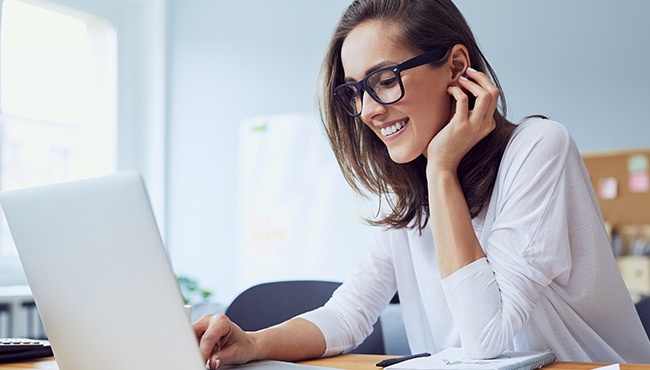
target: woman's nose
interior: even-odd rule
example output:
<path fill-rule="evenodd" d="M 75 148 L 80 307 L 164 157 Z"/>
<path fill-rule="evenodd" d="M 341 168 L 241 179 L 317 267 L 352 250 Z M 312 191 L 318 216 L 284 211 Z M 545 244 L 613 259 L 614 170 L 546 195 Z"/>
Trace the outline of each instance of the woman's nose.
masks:
<path fill-rule="evenodd" d="M 367 92 L 363 96 L 361 116 L 361 119 L 366 122 L 370 122 L 371 119 L 376 116 L 385 112 L 387 107 L 383 104 L 379 103 L 372 98 Z"/>

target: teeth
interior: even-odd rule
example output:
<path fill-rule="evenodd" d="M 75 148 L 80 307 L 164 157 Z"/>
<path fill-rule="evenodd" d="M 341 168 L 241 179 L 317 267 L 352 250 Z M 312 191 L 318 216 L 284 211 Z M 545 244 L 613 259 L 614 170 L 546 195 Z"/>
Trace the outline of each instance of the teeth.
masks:
<path fill-rule="evenodd" d="M 390 126 L 380 129 L 381 134 L 385 137 L 386 136 L 393 134 L 398 131 L 405 126 L 405 121 L 400 121 L 391 126 Z"/>

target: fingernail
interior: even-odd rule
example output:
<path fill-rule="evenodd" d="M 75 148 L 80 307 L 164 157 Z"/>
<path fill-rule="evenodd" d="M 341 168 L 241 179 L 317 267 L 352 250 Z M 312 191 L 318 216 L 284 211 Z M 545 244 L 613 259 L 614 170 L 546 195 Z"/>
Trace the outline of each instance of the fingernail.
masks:
<path fill-rule="evenodd" d="M 471 67 L 469 67 L 468 66 L 467 71 L 472 72 L 478 72 L 476 70 Z"/>
<path fill-rule="evenodd" d="M 467 81 L 469 81 L 467 80 L 469 79 L 464 76 L 460 76 L 460 80 Z"/>

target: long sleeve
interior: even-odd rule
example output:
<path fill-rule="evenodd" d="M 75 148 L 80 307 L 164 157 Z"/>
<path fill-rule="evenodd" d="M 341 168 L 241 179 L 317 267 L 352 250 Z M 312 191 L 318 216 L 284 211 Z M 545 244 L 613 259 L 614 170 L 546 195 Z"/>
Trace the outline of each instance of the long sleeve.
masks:
<path fill-rule="evenodd" d="M 531 316 L 542 290 L 561 275 L 570 273 L 571 262 L 566 199 L 571 195 L 567 186 L 576 169 L 567 167 L 567 158 L 573 148 L 571 138 L 562 126 L 550 123 L 526 131 L 524 135 L 513 138 L 501 165 L 498 182 L 485 219 L 494 221 L 481 242 L 487 257 L 474 262 L 442 281 L 450 309 L 459 329 L 462 345 L 467 355 L 474 357 L 495 357 L 510 346 L 515 336 Z"/>
<path fill-rule="evenodd" d="M 320 329 L 326 340 L 327 347 L 324 356 L 329 356 L 345 352 L 355 348 L 372 332 L 373 326 L 396 292 L 395 277 L 391 259 L 381 238 L 383 233 L 378 227 L 364 256 L 360 261 L 353 275 L 344 282 L 334 293 L 331 299 L 322 307 L 299 316 L 312 322 Z"/>

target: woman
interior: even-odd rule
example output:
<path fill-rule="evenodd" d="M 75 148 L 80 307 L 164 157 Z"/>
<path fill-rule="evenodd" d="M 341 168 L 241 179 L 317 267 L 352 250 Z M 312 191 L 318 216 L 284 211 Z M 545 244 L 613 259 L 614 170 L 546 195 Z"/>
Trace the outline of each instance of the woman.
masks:
<path fill-rule="evenodd" d="M 375 221 L 378 230 L 355 274 L 339 288 L 325 306 L 269 329 L 247 334 L 222 315 L 205 317 L 194 324 L 201 351 L 212 367 L 261 359 L 295 360 L 345 352 L 361 343 L 395 292 L 399 292 L 411 352 L 437 352 L 447 347 L 461 346 L 469 357 L 492 358 L 507 350 L 553 350 L 561 361 L 650 362 L 650 345 L 618 271 L 588 177 L 575 144 L 562 125 L 540 117 L 531 117 L 516 126 L 506 120 L 505 101 L 497 79 L 478 46 L 465 20 L 450 0 L 359 0 L 352 3 L 339 22 L 324 63 L 323 115 L 329 139 L 347 181 L 358 191 L 365 189 L 385 200 L 385 209 Z"/>

